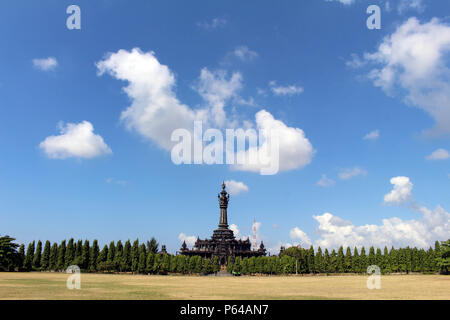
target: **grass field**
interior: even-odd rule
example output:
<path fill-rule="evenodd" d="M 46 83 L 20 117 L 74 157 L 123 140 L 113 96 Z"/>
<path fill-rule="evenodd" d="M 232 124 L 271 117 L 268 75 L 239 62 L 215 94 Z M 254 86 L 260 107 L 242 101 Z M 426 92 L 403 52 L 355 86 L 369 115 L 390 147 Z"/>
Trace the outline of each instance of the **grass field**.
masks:
<path fill-rule="evenodd" d="M 0 299 L 450 299 L 450 276 L 434 275 L 390 275 L 381 277 L 381 290 L 369 290 L 366 286 L 367 276 L 358 275 L 336 276 L 315 276 L 229 277 L 165 276 L 86 274 L 81 274 L 81 289 L 70 290 L 66 288 L 67 274 L 59 273 L 0 273 Z"/>

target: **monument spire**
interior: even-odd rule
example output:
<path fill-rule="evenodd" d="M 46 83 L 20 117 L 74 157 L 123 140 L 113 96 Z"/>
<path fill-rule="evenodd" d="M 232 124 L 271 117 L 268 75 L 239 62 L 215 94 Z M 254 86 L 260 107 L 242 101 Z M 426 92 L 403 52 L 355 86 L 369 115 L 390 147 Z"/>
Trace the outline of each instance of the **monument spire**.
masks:
<path fill-rule="evenodd" d="M 225 191 L 226 186 L 224 181 L 222 184 L 222 191 L 218 195 L 220 210 L 219 229 L 228 229 L 227 214 L 227 210 L 229 198 L 229 194 Z"/>

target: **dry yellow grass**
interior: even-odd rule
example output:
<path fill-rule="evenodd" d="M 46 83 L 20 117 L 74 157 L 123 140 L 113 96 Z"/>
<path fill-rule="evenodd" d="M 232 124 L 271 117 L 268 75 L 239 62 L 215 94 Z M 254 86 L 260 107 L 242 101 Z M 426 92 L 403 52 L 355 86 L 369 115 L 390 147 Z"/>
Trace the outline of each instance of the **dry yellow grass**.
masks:
<path fill-rule="evenodd" d="M 66 288 L 67 274 L 59 273 L 0 273 L 0 299 L 450 299 L 450 276 L 434 275 L 397 275 L 381 276 L 381 290 L 369 290 L 366 286 L 367 276 L 360 275 L 338 276 L 320 276 L 224 277 L 166 276 L 124 275 L 92 274 L 81 274 L 81 290 L 70 290 Z"/>

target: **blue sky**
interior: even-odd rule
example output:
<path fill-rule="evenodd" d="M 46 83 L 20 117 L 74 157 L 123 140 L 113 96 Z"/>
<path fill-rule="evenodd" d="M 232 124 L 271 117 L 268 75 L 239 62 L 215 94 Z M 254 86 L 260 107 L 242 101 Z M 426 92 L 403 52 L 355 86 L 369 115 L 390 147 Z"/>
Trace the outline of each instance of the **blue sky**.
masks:
<path fill-rule="evenodd" d="M 250 234 L 254 218 L 258 223 L 258 237 L 274 252 L 282 245 L 311 244 L 332 247 L 339 245 L 409 245 L 425 246 L 449 238 L 450 144 L 450 4 L 445 0 L 377 1 L 220 1 L 133 1 L 75 1 L 81 9 L 81 30 L 68 30 L 66 8 L 74 2 L 41 0 L 0 3 L 0 36 L 2 41 L 0 83 L 0 221 L 0 233 L 15 236 L 20 243 L 36 239 L 59 241 L 66 238 L 98 239 L 103 243 L 115 240 L 156 238 L 173 252 L 179 248 L 181 239 L 208 238 L 218 223 L 219 213 L 217 197 L 222 180 L 234 180 L 228 220 L 243 238 Z M 168 130 L 203 109 L 221 118 L 216 105 L 226 116 L 224 129 L 235 119 L 234 127 L 259 126 L 255 116 L 264 110 L 275 121 L 280 120 L 285 129 L 282 141 L 293 139 L 295 146 L 287 146 L 280 159 L 281 171 L 272 176 L 222 165 L 174 165 L 164 132 L 154 128 L 156 122 Z M 381 30 L 368 30 L 366 9 L 372 3 L 381 7 Z M 166 116 L 148 121 L 140 112 L 158 102 Z M 151 98 L 149 92 L 162 83 L 165 87 Z M 187 108 L 187 117 L 177 114 L 182 105 Z M 131 84 L 137 90 L 132 94 L 123 90 Z M 122 115 L 128 107 L 132 108 L 128 118 Z M 303 130 L 302 137 L 294 128 Z"/>

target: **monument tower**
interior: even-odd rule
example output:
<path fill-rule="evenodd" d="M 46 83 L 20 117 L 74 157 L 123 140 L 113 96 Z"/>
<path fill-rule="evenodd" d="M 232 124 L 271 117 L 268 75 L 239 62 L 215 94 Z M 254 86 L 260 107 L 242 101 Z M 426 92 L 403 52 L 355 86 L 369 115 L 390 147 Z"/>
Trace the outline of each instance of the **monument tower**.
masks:
<path fill-rule="evenodd" d="M 180 252 L 181 254 L 190 256 L 199 255 L 203 257 L 212 259 L 217 256 L 219 258 L 221 265 L 226 265 L 229 256 L 233 260 L 238 256 L 242 258 L 247 257 L 267 255 L 262 241 L 258 250 L 251 250 L 251 244 L 249 238 L 244 240 L 235 238 L 233 231 L 229 229 L 228 220 L 228 204 L 231 196 L 227 193 L 224 181 L 222 184 L 222 190 L 218 195 L 218 197 L 220 212 L 218 228 L 214 230 L 211 239 L 200 240 L 198 237 L 193 249 L 188 249 L 186 243 L 183 242 Z"/>

